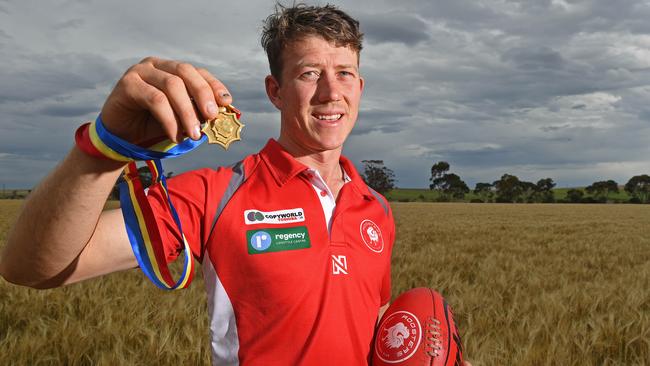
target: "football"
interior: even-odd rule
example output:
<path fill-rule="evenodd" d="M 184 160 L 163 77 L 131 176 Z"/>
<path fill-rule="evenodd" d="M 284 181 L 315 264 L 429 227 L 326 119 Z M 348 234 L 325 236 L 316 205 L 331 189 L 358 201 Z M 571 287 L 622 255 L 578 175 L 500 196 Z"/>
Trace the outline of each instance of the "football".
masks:
<path fill-rule="evenodd" d="M 462 349 L 461 340 L 453 318 L 452 310 L 442 296 L 437 292 L 428 288 L 415 288 L 401 294 L 389 307 L 383 316 L 377 329 L 373 346 L 372 365 L 377 366 L 391 365 L 428 366 L 462 366 Z"/>

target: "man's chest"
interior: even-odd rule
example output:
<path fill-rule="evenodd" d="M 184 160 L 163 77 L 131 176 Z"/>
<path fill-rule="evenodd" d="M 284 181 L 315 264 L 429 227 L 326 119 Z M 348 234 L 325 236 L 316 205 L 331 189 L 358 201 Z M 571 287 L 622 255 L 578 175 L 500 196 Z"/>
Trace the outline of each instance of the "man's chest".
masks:
<path fill-rule="evenodd" d="M 221 282 L 235 292 L 230 295 L 248 302 L 250 297 L 264 297 L 271 304 L 279 306 L 288 299 L 300 299 L 307 290 L 332 292 L 330 294 L 369 296 L 379 292 L 384 274 L 390 260 L 387 235 L 390 227 L 385 212 L 366 199 L 345 188 L 341 190 L 340 196 L 332 216 L 331 231 L 328 230 L 322 205 L 314 189 L 305 182 L 298 181 L 279 187 L 246 187 L 235 194 L 222 213 L 208 242 L 207 248 Z"/>

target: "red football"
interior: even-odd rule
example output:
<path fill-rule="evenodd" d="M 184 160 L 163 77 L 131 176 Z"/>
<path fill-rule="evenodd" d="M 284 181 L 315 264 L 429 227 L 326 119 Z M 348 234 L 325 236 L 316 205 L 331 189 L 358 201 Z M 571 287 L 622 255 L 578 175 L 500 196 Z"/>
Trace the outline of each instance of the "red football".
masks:
<path fill-rule="evenodd" d="M 382 318 L 376 332 L 375 336 L 372 366 L 404 365 L 413 366 L 462 366 L 462 349 L 461 340 L 453 318 L 451 309 L 440 293 L 428 288 L 416 288 L 403 293 L 391 304 Z"/>

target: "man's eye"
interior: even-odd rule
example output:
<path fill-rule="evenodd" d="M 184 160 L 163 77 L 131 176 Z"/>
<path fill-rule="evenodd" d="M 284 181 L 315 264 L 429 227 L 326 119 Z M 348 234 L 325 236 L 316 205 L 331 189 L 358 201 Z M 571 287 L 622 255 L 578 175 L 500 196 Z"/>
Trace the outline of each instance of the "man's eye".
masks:
<path fill-rule="evenodd" d="M 307 71 L 301 75 L 302 78 L 309 79 L 318 79 L 319 75 L 317 71 Z"/>

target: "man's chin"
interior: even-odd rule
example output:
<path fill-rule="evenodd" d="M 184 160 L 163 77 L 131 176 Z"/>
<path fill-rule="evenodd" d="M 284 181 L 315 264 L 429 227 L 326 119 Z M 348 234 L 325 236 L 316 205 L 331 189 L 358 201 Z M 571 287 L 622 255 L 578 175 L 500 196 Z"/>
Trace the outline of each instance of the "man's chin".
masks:
<path fill-rule="evenodd" d="M 343 139 L 327 139 L 323 140 L 319 140 L 313 145 L 318 152 L 334 151 L 338 151 L 342 150 L 345 140 Z"/>

